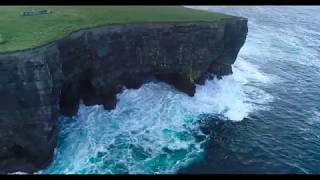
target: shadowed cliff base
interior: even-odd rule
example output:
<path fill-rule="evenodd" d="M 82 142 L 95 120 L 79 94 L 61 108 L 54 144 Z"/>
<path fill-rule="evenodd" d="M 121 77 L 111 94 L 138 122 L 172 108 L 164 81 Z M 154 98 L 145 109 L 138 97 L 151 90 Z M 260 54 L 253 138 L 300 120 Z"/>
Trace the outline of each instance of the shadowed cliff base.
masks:
<path fill-rule="evenodd" d="M 13 53 L 0 54 L 0 97 L 3 101 L 0 105 L 0 124 L 1 128 L 0 135 L 0 173 L 4 173 L 17 171 L 34 172 L 48 165 L 52 158 L 57 139 L 57 120 L 60 114 L 71 116 L 77 113 L 81 98 L 86 105 L 103 104 L 106 109 L 115 108 L 117 101 L 116 95 L 125 87 L 130 88 L 139 88 L 147 79 L 156 78 L 169 84 L 193 97 L 195 91 L 194 87 L 195 83 L 201 83 L 212 73 L 218 76 L 232 73 L 231 66 L 234 62 L 240 49 L 245 41 L 247 33 L 247 19 L 236 17 L 213 22 L 148 23 L 110 25 L 96 28 L 77 31 L 62 39 L 42 47 Z"/>

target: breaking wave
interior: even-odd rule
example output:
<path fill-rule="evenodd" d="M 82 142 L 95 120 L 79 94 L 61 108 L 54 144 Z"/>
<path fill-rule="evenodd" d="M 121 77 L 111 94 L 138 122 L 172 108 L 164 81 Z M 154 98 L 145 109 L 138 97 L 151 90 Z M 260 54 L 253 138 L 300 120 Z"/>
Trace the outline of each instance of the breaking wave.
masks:
<path fill-rule="evenodd" d="M 248 85 L 249 81 L 262 79 L 268 81 L 267 77 L 261 73 L 247 62 L 240 62 L 234 66 L 234 74 L 218 79 L 207 80 L 205 85 L 197 85 L 195 97 L 190 97 L 176 90 L 172 87 L 162 82 L 150 82 L 135 90 L 127 89 L 117 95 L 118 101 L 116 109 L 109 111 L 104 110 L 102 106 L 86 106 L 81 103 L 77 116 L 71 118 L 61 117 L 58 147 L 56 148 L 54 161 L 50 167 L 39 173 L 57 174 L 61 173 L 72 174 L 90 174 L 94 173 L 107 174 L 140 174 L 175 173 L 178 169 L 202 158 L 204 144 L 208 138 L 200 129 L 199 117 L 203 114 L 216 114 L 225 116 L 225 120 L 240 121 L 258 108 L 252 103 L 257 101 L 257 96 L 261 103 L 268 103 L 271 99 L 268 94 L 261 90 Z M 252 72 L 250 78 L 246 75 L 248 70 L 241 69 L 244 64 Z M 252 78 L 253 74 L 256 79 Z"/>

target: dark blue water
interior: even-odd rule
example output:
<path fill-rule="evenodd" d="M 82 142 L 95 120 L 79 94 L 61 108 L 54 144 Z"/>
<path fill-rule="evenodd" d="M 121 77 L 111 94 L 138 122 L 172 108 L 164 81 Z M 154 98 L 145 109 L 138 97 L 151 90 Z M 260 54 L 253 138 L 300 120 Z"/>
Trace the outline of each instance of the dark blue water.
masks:
<path fill-rule="evenodd" d="M 133 174 L 140 173 L 259 173 L 320 173 L 320 25 L 320 7 L 254 7 L 241 7 L 205 7 L 210 11 L 216 11 L 249 18 L 249 31 L 246 43 L 241 50 L 233 68 L 234 74 L 223 78 L 207 81 L 205 85 L 197 87 L 195 97 L 189 97 L 160 82 L 153 82 L 146 84 L 137 90 L 126 90 L 118 95 L 119 103 L 114 111 L 106 111 L 100 106 L 87 107 L 82 105 L 77 116 L 72 120 L 61 117 L 59 139 L 53 164 L 40 173 L 72 173 L 87 174 L 96 173 L 109 174 L 128 173 Z"/>
<path fill-rule="evenodd" d="M 320 54 L 320 7 L 225 7 L 211 8 L 211 10 L 243 16 L 249 18 L 249 34 L 245 49 L 251 52 L 241 52 L 240 57 L 257 66 L 260 71 L 270 76 L 277 77 L 269 84 L 251 83 L 273 96 L 273 101 L 268 104 L 269 110 L 255 111 L 238 123 L 225 122 L 211 129 L 211 139 L 205 150 L 205 158 L 202 162 L 192 165 L 183 172 L 196 173 L 316 173 L 320 173 Z"/>

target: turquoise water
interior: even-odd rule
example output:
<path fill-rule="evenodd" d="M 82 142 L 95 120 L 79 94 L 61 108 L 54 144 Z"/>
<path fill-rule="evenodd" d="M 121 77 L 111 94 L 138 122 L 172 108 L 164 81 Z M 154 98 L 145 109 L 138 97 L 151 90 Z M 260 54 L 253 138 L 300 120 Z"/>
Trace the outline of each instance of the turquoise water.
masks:
<path fill-rule="evenodd" d="M 204 86 L 197 86 L 195 97 L 189 97 L 162 82 L 150 82 L 135 90 L 126 90 L 118 95 L 118 103 L 116 109 L 107 112 L 100 106 L 89 107 L 81 105 L 77 116 L 70 118 L 61 117 L 59 123 L 60 128 L 58 146 L 51 166 L 39 172 L 54 174 L 66 173 L 71 174 L 142 174 L 205 173 L 319 173 L 320 155 L 320 111 L 319 107 L 320 97 L 320 51 L 320 20 L 319 7 L 224 7 L 206 7 L 208 11 L 217 11 L 249 18 L 249 32 L 247 40 L 240 52 L 233 69 L 234 73 L 219 80 L 215 79 L 207 81 Z"/>
<path fill-rule="evenodd" d="M 201 116 L 207 114 L 223 114 L 224 120 L 241 121 L 253 108 L 246 100 L 250 100 L 244 93 L 241 87 L 241 83 L 247 83 L 246 79 L 236 78 L 229 76 L 221 80 L 214 79 L 206 82 L 205 86 L 198 86 L 195 97 L 190 97 L 161 82 L 151 82 L 144 85 L 139 90 L 126 90 L 118 96 L 119 102 L 115 110 L 109 111 L 104 110 L 102 106 L 89 106 L 81 105 L 77 116 L 71 118 L 61 117 L 59 140 L 53 164 L 47 169 L 40 172 L 42 173 L 77 173 L 84 174 L 101 173 L 114 174 L 169 173 L 174 173 L 181 168 L 198 161 L 201 161 L 205 144 L 209 137 L 202 132 L 200 127 Z M 264 93 L 257 90 L 258 95 L 265 97 Z M 256 88 L 252 87 L 249 91 L 255 92 Z"/>

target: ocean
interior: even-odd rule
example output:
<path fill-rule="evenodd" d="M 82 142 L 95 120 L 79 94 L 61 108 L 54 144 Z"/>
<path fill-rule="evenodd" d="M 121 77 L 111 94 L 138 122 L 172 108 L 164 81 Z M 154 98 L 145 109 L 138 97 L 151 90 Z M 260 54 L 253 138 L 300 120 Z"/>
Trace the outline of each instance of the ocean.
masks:
<path fill-rule="evenodd" d="M 45 174 L 190 174 L 231 174 L 236 173 L 271 174 L 320 174 L 320 23 L 320 6 L 201 6 L 193 7 L 215 12 L 219 12 L 248 18 L 249 31 L 246 42 L 240 51 L 233 69 L 233 74 L 219 79 L 207 80 L 203 86 L 197 85 L 195 97 L 190 97 L 161 82 L 150 82 L 135 90 L 127 89 L 118 95 L 118 103 L 116 109 L 109 111 L 104 110 L 102 106 L 90 106 L 81 105 L 77 116 L 71 118 L 59 117 L 59 139 L 52 164 L 38 173 Z"/>

